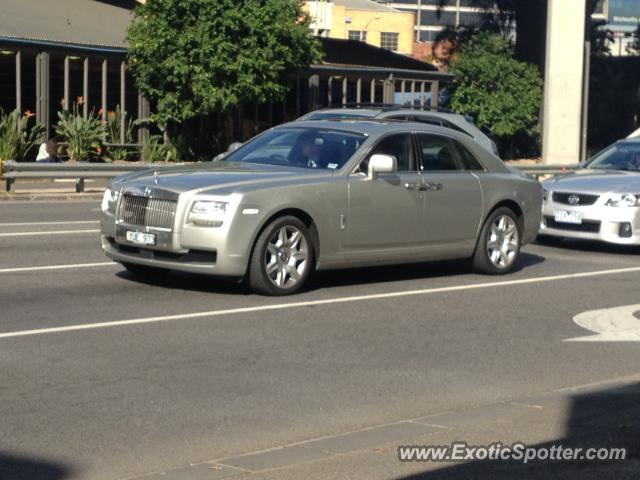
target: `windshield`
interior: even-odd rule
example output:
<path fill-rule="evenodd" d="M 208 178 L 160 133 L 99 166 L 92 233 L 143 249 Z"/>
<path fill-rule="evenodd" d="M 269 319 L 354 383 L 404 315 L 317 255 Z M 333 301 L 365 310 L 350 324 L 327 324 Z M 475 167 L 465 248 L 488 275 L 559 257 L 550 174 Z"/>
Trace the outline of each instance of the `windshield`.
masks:
<path fill-rule="evenodd" d="M 302 120 L 313 120 L 336 119 L 363 118 L 371 118 L 375 117 L 375 113 L 366 113 L 358 112 L 360 113 L 346 112 L 313 112 L 303 117 Z"/>
<path fill-rule="evenodd" d="M 263 164 L 304 168 L 337 170 L 343 166 L 366 140 L 366 135 L 327 129 L 301 127 L 297 128 L 277 129 L 269 131 L 227 156 L 225 161 Z"/>
<path fill-rule="evenodd" d="M 620 144 L 612 146 L 598 154 L 587 166 L 588 168 L 597 169 L 619 170 L 640 172 L 640 143 L 638 144 Z"/>

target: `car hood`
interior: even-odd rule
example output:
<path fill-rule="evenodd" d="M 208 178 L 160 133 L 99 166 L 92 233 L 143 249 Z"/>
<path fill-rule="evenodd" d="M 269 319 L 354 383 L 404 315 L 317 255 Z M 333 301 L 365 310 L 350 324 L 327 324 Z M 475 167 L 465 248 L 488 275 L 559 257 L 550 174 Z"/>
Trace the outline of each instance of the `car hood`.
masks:
<path fill-rule="evenodd" d="M 544 187 L 551 190 L 572 192 L 602 194 L 603 193 L 640 193 L 640 173 L 609 170 L 581 169 L 573 172 L 556 176 L 543 182 Z"/>
<path fill-rule="evenodd" d="M 279 183 L 292 181 L 299 182 L 304 179 L 315 178 L 322 176 L 331 176 L 334 172 L 323 170 L 316 170 L 256 164 L 223 162 L 202 163 L 158 169 L 151 169 L 126 174 L 115 179 L 113 183 L 114 187 L 130 186 L 159 188 L 179 193 L 194 190 L 206 191 L 229 190 L 235 190 L 245 186 L 273 182 Z"/>

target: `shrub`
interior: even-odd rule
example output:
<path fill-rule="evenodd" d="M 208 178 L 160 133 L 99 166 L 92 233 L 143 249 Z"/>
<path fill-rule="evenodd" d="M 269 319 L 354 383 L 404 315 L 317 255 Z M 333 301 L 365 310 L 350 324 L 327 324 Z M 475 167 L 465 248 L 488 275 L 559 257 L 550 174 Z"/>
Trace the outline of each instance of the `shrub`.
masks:
<path fill-rule="evenodd" d="M 102 139 L 105 134 L 105 127 L 92 110 L 86 118 L 79 114 L 78 110 L 83 100 L 79 99 L 74 103 L 72 111 L 58 111 L 59 122 L 56 127 L 57 134 L 67 143 L 66 150 L 70 161 L 89 160 L 97 156 L 101 149 L 101 145 Z"/>
<path fill-rule="evenodd" d="M 134 122 L 131 117 L 127 118 L 127 112 L 122 110 L 118 104 L 115 111 L 109 111 L 107 114 L 106 133 L 107 143 L 117 144 L 121 144 L 120 127 L 123 115 L 125 118 L 125 132 L 124 143 L 133 143 L 134 133 Z M 106 153 L 106 158 L 112 161 L 126 160 L 130 158 L 132 152 L 124 147 L 108 147 Z"/>
<path fill-rule="evenodd" d="M 23 116 L 18 109 L 5 114 L 0 108 L 0 162 L 8 160 L 24 161 L 27 154 L 43 137 L 44 129 L 41 125 L 36 123 L 29 127 L 30 120 L 33 115 L 28 110 Z"/>
<path fill-rule="evenodd" d="M 151 163 L 161 161 L 177 161 L 177 152 L 173 146 L 162 143 L 162 136 L 158 135 L 152 135 L 143 142 L 140 155 L 142 161 Z"/>

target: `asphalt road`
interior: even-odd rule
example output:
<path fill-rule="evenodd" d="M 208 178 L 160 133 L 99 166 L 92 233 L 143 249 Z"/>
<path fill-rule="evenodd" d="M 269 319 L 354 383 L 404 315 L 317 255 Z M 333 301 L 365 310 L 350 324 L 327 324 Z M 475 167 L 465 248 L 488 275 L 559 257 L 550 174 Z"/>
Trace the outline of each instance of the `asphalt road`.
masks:
<path fill-rule="evenodd" d="M 517 272 L 507 277 L 484 277 L 470 273 L 462 261 L 317 274 L 306 291 L 296 297 L 275 299 L 252 295 L 241 286 L 203 277 L 177 274 L 151 279 L 136 278 L 105 258 L 99 247 L 98 202 L 1 202 L 0 207 L 0 473 L 1 479 L 119 479 L 219 459 L 307 440 L 457 410 L 462 410 L 570 387 L 624 378 L 640 373 L 640 343 L 632 341 L 568 342 L 563 340 L 594 334 L 573 323 L 573 317 L 585 311 L 640 304 L 640 249 L 611 247 L 582 242 L 553 247 L 530 245 L 524 249 Z M 523 440 L 544 428 L 539 419 L 510 429 L 509 434 Z M 355 456 L 343 478 L 375 478 Z M 548 425 L 550 431 L 568 423 L 566 411 Z M 376 471 L 385 478 L 400 478 L 392 469 Z M 324 477 L 316 469 L 316 478 L 339 478 L 337 472 Z M 289 478 L 284 470 L 268 478 Z"/>

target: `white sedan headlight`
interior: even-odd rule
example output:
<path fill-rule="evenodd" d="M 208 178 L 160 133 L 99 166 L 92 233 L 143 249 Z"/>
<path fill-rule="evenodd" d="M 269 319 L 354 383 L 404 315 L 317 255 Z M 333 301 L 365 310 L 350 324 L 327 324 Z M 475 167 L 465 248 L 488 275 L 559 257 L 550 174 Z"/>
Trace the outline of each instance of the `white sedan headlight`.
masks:
<path fill-rule="evenodd" d="M 101 204 L 101 209 L 103 212 L 112 211 L 114 206 L 117 201 L 119 193 L 117 190 L 112 190 L 108 188 L 104 192 Z"/>
<path fill-rule="evenodd" d="M 606 202 L 606 206 L 615 207 L 633 207 L 640 206 L 640 194 L 625 194 L 613 196 Z"/>
<path fill-rule="evenodd" d="M 203 200 L 194 202 L 189 215 L 189 222 L 197 225 L 217 227 L 222 225 L 226 217 L 228 209 L 229 203 L 220 201 L 205 201 Z"/>

